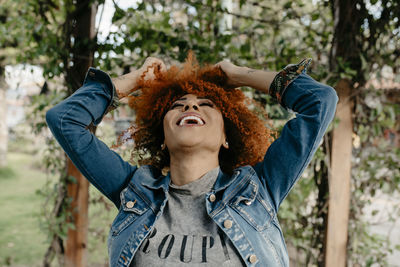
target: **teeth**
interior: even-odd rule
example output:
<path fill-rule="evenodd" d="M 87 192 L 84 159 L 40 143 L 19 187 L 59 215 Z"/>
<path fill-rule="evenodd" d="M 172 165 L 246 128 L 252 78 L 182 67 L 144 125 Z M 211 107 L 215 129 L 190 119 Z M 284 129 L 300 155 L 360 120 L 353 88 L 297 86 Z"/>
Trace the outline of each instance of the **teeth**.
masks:
<path fill-rule="evenodd" d="M 199 117 L 193 116 L 186 116 L 188 117 L 184 117 L 183 120 L 182 118 L 179 124 L 179 126 L 183 126 L 184 125 L 186 121 L 190 120 L 194 120 L 198 122 L 198 125 L 204 125 L 204 123 Z"/>

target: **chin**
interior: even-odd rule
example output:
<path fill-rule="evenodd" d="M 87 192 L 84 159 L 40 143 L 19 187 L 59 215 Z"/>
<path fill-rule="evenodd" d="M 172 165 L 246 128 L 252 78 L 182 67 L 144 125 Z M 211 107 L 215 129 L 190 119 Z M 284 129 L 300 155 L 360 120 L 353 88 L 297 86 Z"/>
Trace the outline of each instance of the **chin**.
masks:
<path fill-rule="evenodd" d="M 188 140 L 176 143 L 174 146 L 175 150 L 186 149 L 194 148 L 203 146 L 202 145 L 202 142 L 198 141 L 191 139 L 193 140 Z"/>

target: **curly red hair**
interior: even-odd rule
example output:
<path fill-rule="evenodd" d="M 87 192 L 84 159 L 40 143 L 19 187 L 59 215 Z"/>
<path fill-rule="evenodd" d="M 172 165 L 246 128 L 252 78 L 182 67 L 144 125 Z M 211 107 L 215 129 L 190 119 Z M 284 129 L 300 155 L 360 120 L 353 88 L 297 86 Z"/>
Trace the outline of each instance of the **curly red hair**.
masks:
<path fill-rule="evenodd" d="M 136 111 L 135 129 L 132 135 L 135 144 L 133 153 L 139 154 L 139 164 L 150 164 L 162 169 L 169 166 L 169 153 L 167 149 L 162 150 L 160 146 L 164 143 L 163 124 L 163 119 L 171 104 L 184 95 L 192 94 L 212 100 L 222 113 L 227 139 L 229 143 L 229 149 L 221 148 L 219 155 L 219 162 L 222 170 L 227 173 L 232 173 L 233 169 L 245 165 L 253 165 L 262 161 L 267 149 L 271 143 L 273 131 L 267 128 L 263 121 L 254 113 L 247 108 L 245 96 L 241 90 L 233 88 L 227 84 L 227 78 L 224 72 L 218 67 L 208 65 L 200 67 L 191 51 L 182 67 L 173 66 L 164 72 L 155 70 L 155 79 L 145 80 L 144 73 L 138 82 L 138 88 L 141 88 L 141 94 L 137 96 L 129 96 L 129 106 Z"/>

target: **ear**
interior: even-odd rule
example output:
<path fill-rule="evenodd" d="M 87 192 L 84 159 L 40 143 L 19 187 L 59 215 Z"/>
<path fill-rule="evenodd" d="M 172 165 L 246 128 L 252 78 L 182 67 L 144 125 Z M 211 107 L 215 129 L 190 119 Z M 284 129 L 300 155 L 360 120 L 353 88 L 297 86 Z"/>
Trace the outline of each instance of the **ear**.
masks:
<path fill-rule="evenodd" d="M 162 145 L 161 143 L 161 150 L 165 150 L 166 148 L 165 139 Z"/>
<path fill-rule="evenodd" d="M 224 147 L 225 149 L 229 149 L 229 144 L 226 133 L 225 123 L 225 119 L 224 118 L 223 133 L 221 137 L 221 139 L 222 147 Z"/>
<path fill-rule="evenodd" d="M 222 139 L 222 145 L 225 149 L 229 149 L 229 142 L 228 142 L 225 130 L 224 128 L 224 131 Z"/>
<path fill-rule="evenodd" d="M 225 149 L 229 149 L 229 142 L 226 140 L 225 140 L 222 145 Z"/>

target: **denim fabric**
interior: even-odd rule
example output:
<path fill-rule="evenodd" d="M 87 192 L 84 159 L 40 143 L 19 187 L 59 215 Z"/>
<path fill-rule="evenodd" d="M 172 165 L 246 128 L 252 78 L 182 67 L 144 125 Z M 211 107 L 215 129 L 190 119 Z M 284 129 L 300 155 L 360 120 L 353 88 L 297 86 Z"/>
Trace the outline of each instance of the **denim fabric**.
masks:
<path fill-rule="evenodd" d="M 236 169 L 232 176 L 220 172 L 212 190 L 207 195 L 205 200 L 208 215 L 231 240 L 247 266 L 289 266 L 288 255 L 283 235 L 277 217 L 278 208 L 310 161 L 335 113 L 336 104 L 338 99 L 335 90 L 314 80 L 304 72 L 287 87 L 282 98 L 282 105 L 296 112 L 296 117 L 286 123 L 279 138 L 269 148 L 263 161 L 253 166 L 244 166 Z M 79 170 L 86 176 L 88 180 L 115 204 L 120 211 L 112 224 L 108 240 L 110 266 L 128 266 L 141 243 L 151 231 L 155 222 L 162 214 L 167 201 L 167 193 L 170 180 L 169 175 L 163 176 L 160 171 L 151 166 L 135 167 L 122 160 L 118 154 L 112 151 L 101 141 L 88 131 L 87 126 L 93 123 L 98 124 L 111 104 L 113 95 L 113 85 L 108 75 L 99 70 L 90 68 L 83 86 L 72 95 L 48 111 L 46 117 L 48 125 L 57 140 Z M 208 197 L 214 193 L 216 200 L 212 202 Z"/>

